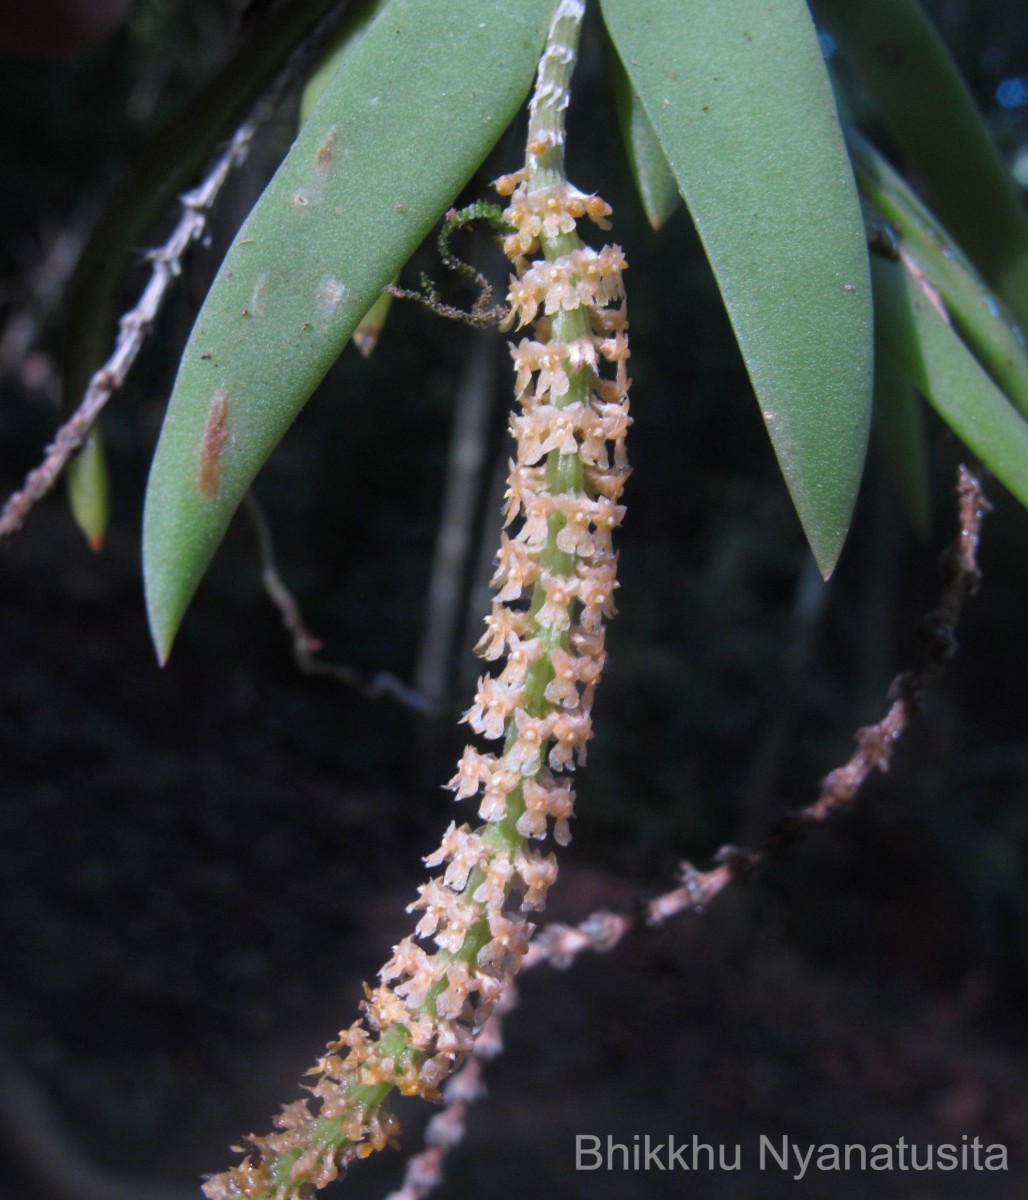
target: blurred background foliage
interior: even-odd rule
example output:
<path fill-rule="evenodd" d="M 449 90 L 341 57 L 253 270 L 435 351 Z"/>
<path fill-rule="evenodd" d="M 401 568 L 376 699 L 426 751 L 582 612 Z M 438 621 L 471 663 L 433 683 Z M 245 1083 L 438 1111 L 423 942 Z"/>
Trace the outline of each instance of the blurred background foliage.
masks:
<path fill-rule="evenodd" d="M 178 354 L 222 250 L 295 131 L 296 97 L 261 136 L 125 389 L 104 416 L 113 479 L 113 522 L 106 551 L 94 558 L 54 497 L 0 553 L 0 761 L 3 778 L 0 849 L 6 994 L 0 1002 L 0 1036 L 19 1041 L 102 1159 L 120 1139 L 159 1165 L 172 1125 L 219 1167 L 223 1143 L 289 1093 L 299 1065 L 353 1006 L 351 973 L 372 974 L 402 913 L 375 896 L 403 893 L 451 807 L 440 787 L 463 740 L 452 719 L 471 694 L 481 577 L 465 579 L 464 635 L 448 666 L 447 715 L 429 719 L 297 673 L 277 617 L 263 593 L 251 529 L 237 518 L 162 673 L 154 665 L 143 614 L 138 547 L 144 481 Z M 682 856 L 706 862 L 723 842 L 751 843 L 783 811 L 810 801 L 820 777 L 849 755 L 853 730 L 880 717 L 891 677 L 916 655 L 915 623 L 938 596 L 937 556 L 956 526 L 953 487 L 960 446 L 930 413 L 935 513 L 929 542 L 913 534 L 874 446 L 851 536 L 830 585 L 821 585 L 775 465 L 730 329 L 697 239 L 681 208 L 658 236 L 648 229 L 630 185 L 595 27 L 586 42 L 570 119 L 569 177 L 614 204 L 616 237 L 628 254 L 634 412 L 619 604 L 569 859 L 570 898 L 583 870 L 646 892 L 669 885 Z M 1028 990 L 1028 682 L 1023 664 L 1025 514 L 997 484 L 982 546 L 983 589 L 967 610 L 959 655 L 884 779 L 873 780 L 857 809 L 784 860 L 716 926 L 727 945 L 755 950 L 738 986 L 774 990 L 784 971 L 801 993 L 810 970 L 885 988 L 885 1010 L 905 987 L 920 997 L 984 987 L 988 1019 L 1002 1028 Z M 503 338 L 449 324 L 401 301 L 368 361 L 349 348 L 257 481 L 285 574 L 328 658 L 411 680 L 418 656 L 455 399 L 476 338 L 491 338 L 497 366 L 490 402 L 492 473 L 504 469 L 510 381 Z M 0 485 L 7 494 L 36 460 L 56 422 L 62 283 L 91 220 L 132 155 L 227 53 L 242 15 L 234 3 L 138 0 L 126 25 L 100 47 L 62 64 L 3 59 L 0 214 Z M 928 5 L 1023 187 L 1028 186 L 1028 27 L 1018 4 L 942 0 Z M 240 1076 L 239 1052 L 293 1028 L 270 1075 L 268 1096 Z M 506 135 L 467 199 L 519 160 L 520 128 Z M 475 538 L 488 548 L 498 537 L 498 497 L 485 498 Z M 404 283 L 440 270 L 431 244 L 410 263 Z M 345 940 L 368 919 L 375 927 L 355 948 Z"/>

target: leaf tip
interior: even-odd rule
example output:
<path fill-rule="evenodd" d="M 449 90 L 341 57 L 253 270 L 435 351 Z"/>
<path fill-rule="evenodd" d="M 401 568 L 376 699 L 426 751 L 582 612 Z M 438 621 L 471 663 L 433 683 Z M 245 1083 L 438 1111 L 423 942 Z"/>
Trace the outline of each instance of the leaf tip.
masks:
<path fill-rule="evenodd" d="M 849 529 L 849 518 L 841 528 L 829 528 L 813 526 L 803 515 L 798 513 L 805 537 L 820 575 L 826 584 L 830 580 L 839 562 Z"/>
<path fill-rule="evenodd" d="M 106 464 L 106 457 L 99 427 L 94 427 L 79 451 L 69 462 L 66 471 L 67 494 L 73 519 L 93 552 L 99 552 L 104 544 L 109 515 L 109 482 Z"/>
<path fill-rule="evenodd" d="M 381 331 L 381 326 L 364 322 L 355 330 L 352 339 L 360 354 L 366 359 L 370 357 L 376 348 Z"/>
<path fill-rule="evenodd" d="M 158 664 L 161 669 L 167 664 L 182 616 L 169 613 L 166 608 L 156 599 L 154 590 L 147 580 L 146 593 L 146 603 L 149 629 Z"/>
<path fill-rule="evenodd" d="M 149 494 L 144 511 L 143 576 L 145 604 L 150 635 L 159 667 L 165 667 L 193 591 L 183 581 L 185 573 L 182 568 L 181 547 L 176 548 L 174 537 L 160 520 L 154 517 L 151 499 Z M 171 548 L 166 544 L 170 538 Z"/>

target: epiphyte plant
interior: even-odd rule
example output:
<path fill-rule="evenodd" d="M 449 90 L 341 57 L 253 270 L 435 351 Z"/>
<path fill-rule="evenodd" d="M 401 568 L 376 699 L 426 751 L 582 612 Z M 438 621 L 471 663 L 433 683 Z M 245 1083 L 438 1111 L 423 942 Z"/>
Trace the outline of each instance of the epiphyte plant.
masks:
<path fill-rule="evenodd" d="M 386 0 L 339 10 L 323 2 L 291 5 L 295 21 L 262 42 L 262 69 L 238 69 L 206 137 L 218 138 L 324 13 L 338 20 L 338 39 L 312 87 L 318 94 L 287 157 L 233 241 L 185 348 L 151 473 L 145 511 L 144 562 L 151 629 L 162 662 L 229 521 L 257 472 L 343 347 L 515 118 L 533 82 L 525 165 L 497 183 L 506 204 L 504 250 L 514 266 L 508 299 L 519 413 L 510 420 L 518 451 L 510 477 L 494 604 L 479 653 L 503 668 L 483 677 L 467 719 L 474 731 L 502 744 L 498 755 L 467 748 L 451 785 L 460 799 L 478 798 L 481 826 L 451 826 L 429 864 L 443 869 L 416 899 L 417 938 L 401 941 L 357 1022 L 318 1061 L 317 1112 L 299 1101 L 283 1110 L 276 1133 L 249 1141 L 243 1164 L 206 1185 L 212 1199 L 298 1195 L 394 1137 L 386 1102 L 392 1089 L 429 1096 L 466 1055 L 526 949 L 530 931 L 519 908 L 540 909 L 557 868 L 531 841 L 566 841 L 574 797 L 567 772 L 585 761 L 591 695 L 604 664 L 603 620 L 612 615 L 616 560 L 609 536 L 623 518 L 628 341 L 620 249 L 581 241 L 582 222 L 605 229 L 610 209 L 595 195 L 572 188 L 563 175 L 564 113 L 584 5 L 583 1 Z M 929 401 L 973 454 L 1023 503 L 1028 503 L 1028 361 L 1018 323 L 1028 321 L 1028 231 L 1016 196 L 958 77 L 914 0 L 736 2 L 600 0 L 632 176 L 654 227 L 684 198 L 711 262 L 798 516 L 822 574 L 830 575 L 843 546 L 861 474 L 873 406 L 913 515 L 924 513 L 925 440 L 915 391 Z M 80 381 L 98 366 L 95 323 L 109 310 L 110 273 L 91 270 L 88 248 L 76 283 L 75 354 L 66 378 Z M 921 198 L 860 132 L 840 122 L 833 85 L 860 90 L 922 184 Z M 103 447 L 76 460 L 76 507 L 94 542 L 102 538 Z M 815 22 L 835 40 L 832 80 Z M 111 239 L 111 218 L 101 223 L 92 248 Z M 8 529 L 25 514 L 16 499 L 5 514 Z M 106 384 L 103 367 L 89 385 L 98 394 Z"/>
<path fill-rule="evenodd" d="M 496 598 L 478 651 L 489 662 L 505 661 L 500 674 L 483 676 L 465 721 L 484 738 L 503 742 L 500 755 L 466 748 L 451 786 L 461 800 L 478 796 L 481 826 L 451 823 L 438 850 L 424 861 L 444 870 L 418 890 L 416 938 L 402 939 L 363 1005 L 363 1017 L 331 1043 L 316 1067 L 315 1112 L 300 1100 L 280 1114 L 277 1133 L 248 1140 L 244 1163 L 204 1185 L 210 1200 L 292 1193 L 306 1185 L 323 1186 L 351 1161 L 388 1145 L 396 1129 L 385 1103 L 393 1090 L 438 1100 L 440 1083 L 467 1054 L 528 949 L 529 928 L 511 896 L 519 897 L 521 910 L 540 910 L 557 871 L 554 858 L 531 847 L 552 828 L 554 840 L 566 845 L 575 796 L 566 773 L 586 760 L 592 693 L 604 664 L 604 618 L 612 615 L 616 562 L 610 539 L 624 509 L 617 503 L 627 471 L 624 444 L 627 427 L 627 328 L 621 280 L 624 259 L 616 245 L 594 251 L 581 240 L 575 226 L 585 216 L 605 227 L 609 206 L 569 185 L 563 173 L 564 113 L 584 8 L 582 0 L 563 0 L 554 14 L 530 109 L 526 166 L 496 184 L 508 201 L 504 247 L 516 270 L 510 289 L 510 323 L 534 328 L 514 348 L 519 415 L 510 419 L 518 450 L 508 483 L 507 524 L 518 523 L 514 537 L 504 535 L 495 576 Z"/>
<path fill-rule="evenodd" d="M 819 567 L 828 575 L 843 544 L 861 472 L 874 393 L 879 427 L 912 515 L 923 523 L 925 445 L 915 388 L 1005 486 L 1024 502 L 1026 354 L 1017 323 L 1025 323 L 1026 232 L 1017 196 L 957 73 L 914 0 L 878 0 L 855 7 L 831 2 L 720 6 L 598 3 L 612 47 L 610 63 L 631 170 L 649 221 L 658 228 L 684 196 L 721 290 L 779 463 Z M 303 71 L 313 34 L 336 30 L 336 45 L 310 80 L 301 134 L 231 248 L 186 349 L 155 463 L 147 508 L 146 567 L 151 625 L 162 658 L 240 498 L 272 449 L 378 298 L 495 144 L 526 94 L 548 15 L 545 3 L 451 5 L 440 27 L 415 3 L 301 1 L 276 11 L 132 171 L 96 227 L 70 286 L 64 406 L 74 411 L 92 371 L 85 410 L 61 432 L 47 468 L 4 509 L 0 531 L 11 532 L 69 459 L 75 513 L 94 546 L 102 542 L 106 518 L 104 452 L 92 425 L 156 314 L 142 302 L 128 352 L 105 360 L 115 279 L 154 218 L 285 62 Z M 186 206 L 191 228 L 154 260 L 173 279 L 183 248 L 202 233 L 204 211 L 253 130 L 250 120 Z M 923 189 L 923 200 L 837 110 L 831 82 L 884 126 Z M 831 81 L 813 21 L 834 40 Z M 882 230 L 897 238 L 895 256 L 881 254 Z M 200 489 L 200 446 L 209 454 Z"/>
<path fill-rule="evenodd" d="M 890 74 L 881 112 L 906 154 L 921 135 L 911 107 L 934 129 L 944 96 L 982 178 L 975 212 L 936 200 L 946 235 L 869 149 L 859 194 L 812 18 L 805 4 L 709 6 L 609 2 L 599 5 L 626 77 L 623 104 L 632 159 L 644 196 L 680 191 L 687 202 L 719 284 L 797 511 L 822 573 L 831 573 L 848 527 L 865 452 L 876 361 L 885 403 L 911 407 L 913 383 L 1002 482 L 1025 501 L 1025 353 L 1005 315 L 1024 313 L 1022 290 L 1028 245 L 1015 195 L 927 24 L 910 2 L 864 5 L 859 23 L 827 3 L 814 8 L 871 87 L 883 40 L 905 45 L 901 66 Z M 154 464 L 147 501 L 145 543 L 148 604 L 156 644 L 163 656 L 222 533 L 255 473 L 352 333 L 511 120 L 529 84 L 551 5 L 450 5 L 441 28 L 412 0 L 374 7 L 343 47 L 339 64 L 281 168 L 234 241 L 187 345 Z M 910 216 L 899 262 L 868 253 L 865 219 L 888 226 L 897 216 L 876 215 L 886 198 Z M 930 193 L 948 196 L 956 139 L 943 154 L 913 157 Z M 980 247 L 984 281 L 949 250 L 956 244 L 998 238 L 1002 248 Z M 892 442 L 905 474 L 918 474 L 916 436 Z M 882 426 L 916 430 L 916 417 Z M 965 284 L 947 288 L 944 271 Z"/>

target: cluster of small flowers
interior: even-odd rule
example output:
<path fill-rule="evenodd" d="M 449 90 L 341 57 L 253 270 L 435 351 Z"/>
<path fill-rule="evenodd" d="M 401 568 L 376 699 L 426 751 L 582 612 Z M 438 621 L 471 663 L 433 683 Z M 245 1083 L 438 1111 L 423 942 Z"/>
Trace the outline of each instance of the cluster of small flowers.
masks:
<path fill-rule="evenodd" d="M 625 513 L 618 501 L 628 470 L 623 443 L 628 425 L 627 328 L 621 280 L 625 262 L 619 246 L 595 251 L 572 236 L 569 253 L 535 263 L 528 258 L 556 238 L 575 234 L 577 218 L 587 215 L 605 228 L 609 206 L 566 185 L 533 192 L 523 172 L 498 181 L 498 191 L 513 196 L 503 218 L 515 228 L 505 247 L 517 270 L 510 287 L 511 322 L 536 329 L 512 347 L 520 412 L 510 420 L 517 447 L 507 490 L 506 528 L 518 522 L 516 534 L 503 533 L 493 585 L 497 594 L 477 651 L 487 662 L 505 661 L 497 674 L 483 676 L 465 720 L 486 739 L 506 739 L 500 755 L 466 747 L 450 785 L 460 800 L 478 796 L 481 829 L 452 825 L 428 866 L 446 864 L 442 877 L 426 883 L 412 908 L 422 913 L 415 935 L 433 939 L 440 952 L 431 956 L 411 938 L 402 942 L 381 976 L 394 987 L 377 989 L 373 1004 L 376 1024 L 392 1017 L 396 996 L 403 1000 L 412 1044 L 443 1055 L 464 1053 L 526 950 L 528 928 L 523 919 L 504 910 L 511 890 L 522 893 L 522 909 L 541 909 L 557 871 L 554 857 L 529 849 L 528 840 L 545 837 L 551 820 L 555 842 L 566 845 L 575 797 L 569 779 L 558 774 L 585 762 L 593 691 L 604 664 L 604 619 L 614 614 L 616 559 L 610 537 Z M 545 460 L 550 454 L 576 456 L 582 467 L 582 488 L 557 492 L 549 485 Z M 554 316 L 579 310 L 588 315 L 571 341 L 556 339 Z M 475 926 L 489 935 L 470 965 L 457 958 Z M 511 819 L 520 842 L 513 846 L 489 835 L 489 827 Z M 543 679 L 541 699 L 529 700 L 531 678 Z M 434 1020 L 425 1017 L 427 997 L 434 997 Z"/>
<path fill-rule="evenodd" d="M 420 1052 L 420 1074 L 396 1079 L 399 1088 L 432 1095 L 455 1059 L 466 1054 L 526 951 L 530 928 L 519 914 L 506 911 L 510 893 L 520 893 L 522 910 L 540 910 L 557 873 L 556 858 L 528 846 L 552 829 L 555 842 L 567 844 L 575 796 L 566 772 L 585 762 L 593 691 L 604 664 L 604 618 L 613 616 L 616 562 L 610 536 L 625 514 L 618 501 L 628 470 L 623 441 L 628 427 L 627 328 L 621 277 L 626 262 L 619 246 L 595 251 L 574 238 L 567 254 L 533 264 L 528 258 L 557 236 L 574 235 L 577 218 L 586 215 L 604 226 L 611 209 L 599 198 L 584 195 L 568 185 L 533 193 L 523 173 L 498 181 L 500 194 L 514 195 L 503 218 L 516 229 L 505 245 L 517 271 L 510 286 L 511 321 L 535 331 L 512 347 L 520 412 L 510 420 L 518 451 L 509 478 L 505 526 L 517 532 L 503 535 L 494 579 L 495 600 L 477 651 L 488 662 L 504 662 L 498 673 L 484 675 L 465 719 L 483 738 L 506 740 L 501 755 L 466 747 L 450 786 L 460 800 L 478 796 L 483 827 L 451 824 L 439 849 L 424 861 L 444 871 L 424 885 L 411 909 L 421 914 L 414 936 L 401 941 L 365 1006 L 365 1020 L 376 1031 L 400 1022 L 408 1031 L 408 1044 Z M 578 457 L 582 488 L 558 492 L 549 485 L 545 460 L 551 454 Z M 585 315 L 579 336 L 566 342 L 556 339 L 554 316 L 578 310 Z M 513 826 L 513 837 L 492 836 L 503 821 Z M 534 703 L 529 696 L 532 678 L 544 681 Z M 434 941 L 436 952 L 425 950 L 416 939 Z M 470 957 L 466 951 L 472 942 L 481 947 Z"/>
<path fill-rule="evenodd" d="M 514 537 L 503 533 L 493 585 L 497 593 L 477 652 L 488 661 L 507 659 L 499 675 L 484 675 L 466 719 L 486 739 L 507 738 L 504 754 L 497 756 L 466 748 L 452 786 L 460 799 L 482 793 L 480 816 L 491 823 L 503 818 L 510 793 L 520 789 L 524 810 L 516 826 L 523 838 L 543 837 L 552 817 L 556 842 L 566 845 L 573 798 L 569 781 L 553 775 L 585 762 L 593 691 L 604 664 L 604 619 L 614 614 L 617 562 L 610 537 L 626 511 L 618 502 L 628 471 L 624 442 L 628 426 L 627 327 L 621 278 L 626 262 L 619 246 L 593 250 L 575 237 L 577 220 L 585 215 L 605 228 L 610 209 L 603 201 L 567 185 L 532 190 L 524 171 L 498 180 L 497 190 L 512 197 L 503 218 L 515 228 L 504 244 L 518 271 L 510 286 L 511 324 L 535 326 L 535 337 L 524 337 L 512 348 L 520 413 L 510 419 L 518 453 L 509 477 L 505 526 L 520 522 Z M 583 487 L 558 492 L 551 487 L 545 458 L 553 454 L 578 458 Z M 549 664 L 542 705 L 526 705 L 526 685 L 533 667 L 543 659 Z M 585 313 L 569 341 L 557 338 L 559 314 Z M 569 244 L 568 252 L 531 264 L 526 257 L 556 243 Z M 540 907 L 545 891 L 526 884 L 525 908 Z"/>
<path fill-rule="evenodd" d="M 420 913 L 414 936 L 402 939 L 362 1006 L 363 1018 L 339 1035 L 313 1069 L 317 1118 L 301 1100 L 282 1109 L 273 1134 L 247 1139 L 244 1163 L 204 1186 L 209 1200 L 292 1194 L 300 1186 L 322 1187 L 352 1158 L 363 1157 L 395 1140 L 397 1125 L 381 1101 L 368 1105 L 360 1099 L 381 1085 L 436 1100 L 440 1083 L 467 1054 L 526 951 L 531 930 L 522 913 L 507 910 L 510 894 L 520 894 L 522 910 L 540 910 L 558 871 L 554 857 L 529 847 L 550 829 L 557 844 L 567 844 L 575 796 L 566 772 L 585 762 L 593 691 L 604 664 L 604 619 L 614 614 L 616 559 L 610 537 L 625 513 L 618 501 L 628 470 L 623 443 L 628 425 L 627 328 L 621 279 L 625 263 L 620 247 L 588 248 L 576 235 L 576 221 L 585 215 L 605 229 L 609 207 L 565 184 L 535 191 L 522 171 L 497 182 L 501 194 L 512 196 L 504 217 L 515 229 L 505 247 L 516 269 L 510 288 L 511 325 L 535 327 L 512 348 L 520 413 L 510 419 L 518 451 L 509 477 L 505 527 L 494 578 L 495 598 L 477 653 L 502 669 L 480 680 L 474 703 L 464 718 L 478 735 L 506 741 L 501 755 L 466 748 L 450 786 L 460 800 L 478 796 L 481 827 L 451 824 L 438 850 L 424 861 L 443 872 L 421 887 L 411 910 Z M 576 461 L 575 486 L 553 487 L 547 461 Z M 396 1051 L 386 1035 L 398 1028 L 405 1033 Z M 336 1122 L 332 1137 L 315 1133 Z M 284 1182 L 280 1164 L 291 1155 Z M 554 242 L 569 252 L 554 256 Z M 434 941 L 429 952 L 416 939 Z"/>

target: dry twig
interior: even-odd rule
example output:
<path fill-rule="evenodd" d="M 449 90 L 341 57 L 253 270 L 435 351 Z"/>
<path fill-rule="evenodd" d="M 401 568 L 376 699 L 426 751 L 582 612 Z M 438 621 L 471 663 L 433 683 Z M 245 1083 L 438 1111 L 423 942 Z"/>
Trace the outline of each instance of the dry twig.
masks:
<path fill-rule="evenodd" d="M 20 299 L 0 333 L 0 373 L 20 378 L 23 387 L 48 394 L 55 391 L 53 367 L 48 357 L 40 352 L 31 353 L 42 329 L 59 304 L 65 287 L 81 251 L 85 236 L 83 228 L 91 218 L 83 205 L 64 227 L 39 232 L 42 247 L 37 258 L 25 262 L 19 273 L 23 282 L 17 290 L 9 289 Z M 7 300 L 8 285 L 0 286 L 0 302 Z"/>
<path fill-rule="evenodd" d="M 152 264 L 151 275 L 136 305 L 121 318 L 114 351 L 92 376 L 82 401 L 69 419 L 58 430 L 39 465 L 28 473 L 21 488 L 10 496 L 0 512 L 0 539 L 18 531 L 34 505 L 50 491 L 73 453 L 80 448 L 104 407 L 123 383 L 153 327 L 162 304 L 174 280 L 181 274 L 184 255 L 191 245 L 204 237 L 208 216 L 229 175 L 245 161 L 256 132 L 275 110 L 282 98 L 310 66 L 312 55 L 320 49 L 339 16 L 338 6 L 322 19 L 290 55 L 278 76 L 256 104 L 198 186 L 181 197 L 182 215 L 166 242 L 147 256 Z"/>
<path fill-rule="evenodd" d="M 372 699 L 388 696 L 413 711 L 428 714 L 436 711 L 435 705 L 422 693 L 407 686 L 395 676 L 387 672 L 377 672 L 370 679 L 353 667 L 343 664 L 325 662 L 316 657 L 322 646 L 321 641 L 308 630 L 298 602 L 283 580 L 277 568 L 270 528 L 262 508 L 251 491 L 244 497 L 244 505 L 256 535 L 261 566 L 261 578 L 267 594 L 279 612 L 284 626 L 291 639 L 294 659 L 299 670 L 306 675 L 331 678 Z"/>
<path fill-rule="evenodd" d="M 657 926 L 687 910 L 699 914 L 729 885 L 746 881 L 770 860 L 834 813 L 852 804 L 873 770 L 887 771 L 895 745 L 921 706 L 926 688 L 937 680 L 957 650 L 955 631 L 965 600 L 975 593 L 980 577 L 976 559 L 982 521 L 991 507 L 976 476 L 961 464 L 957 487 L 960 522 L 959 535 L 944 557 L 942 566 L 949 573 L 939 603 L 921 622 L 922 647 L 919 665 L 898 675 L 890 688 L 892 703 L 882 721 L 856 732 L 857 749 L 849 761 L 825 777 L 816 802 L 780 820 L 754 851 L 726 846 L 717 855 L 718 865 L 702 872 L 686 861 L 681 867 L 682 886 L 650 900 L 638 912 L 625 914 L 597 910 L 575 926 L 553 922 L 534 935 L 522 963 L 522 972 L 545 962 L 557 969 L 567 969 L 584 949 L 603 953 L 614 948 L 628 932 L 646 926 Z M 410 1160 L 402 1187 L 386 1200 L 423 1200 L 442 1179 L 442 1159 L 460 1137 L 430 1142 L 429 1149 Z M 484 1093 L 480 1082 L 483 1061 L 497 1054 L 497 1039 L 491 1036 L 495 1013 L 477 1040 L 463 1073 L 451 1083 L 459 1086 L 464 1074 L 472 1070 L 471 1100 Z M 439 1117 L 462 1131 L 469 1096 L 460 1093 L 460 1108 L 447 1092 L 446 1105 Z"/>
<path fill-rule="evenodd" d="M 728 845 L 717 854 L 718 866 L 701 872 L 687 862 L 682 865 L 682 887 L 648 904 L 647 923 L 656 925 L 685 909 L 700 911 L 730 883 L 744 881 L 787 846 L 793 844 L 835 812 L 851 805 L 873 770 L 888 771 L 894 747 L 921 706 L 926 689 L 937 680 L 957 650 L 955 630 L 965 600 L 974 593 L 980 580 L 976 557 L 982 521 L 990 508 L 978 478 L 965 466 L 960 465 L 957 486 L 960 526 L 956 541 L 943 557 L 943 569 L 949 574 L 938 605 L 922 619 L 919 631 L 923 643 L 918 665 L 896 676 L 890 688 L 891 707 L 879 723 L 859 729 L 855 735 L 857 750 L 845 764 L 825 776 L 816 802 L 779 820 L 755 850 L 747 851 Z"/>
<path fill-rule="evenodd" d="M 425 616 L 415 672 L 416 687 L 435 705 L 443 706 L 450 691 L 449 675 L 462 608 L 461 590 L 466 580 L 476 517 L 480 505 L 493 386 L 495 382 L 495 355 L 491 340 L 477 339 L 468 357 L 457 397 L 443 499 L 433 556 Z"/>

